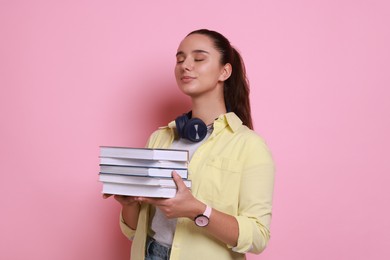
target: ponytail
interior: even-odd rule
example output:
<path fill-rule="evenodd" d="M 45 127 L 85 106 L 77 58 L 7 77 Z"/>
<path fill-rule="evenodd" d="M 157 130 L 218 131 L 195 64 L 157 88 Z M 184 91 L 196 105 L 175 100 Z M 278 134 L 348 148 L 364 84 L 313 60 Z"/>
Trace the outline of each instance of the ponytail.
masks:
<path fill-rule="evenodd" d="M 253 130 L 253 125 L 251 116 L 251 112 L 249 94 L 250 92 L 248 78 L 247 80 L 245 66 L 239 53 L 236 49 L 232 47 L 233 55 L 232 64 L 232 73 L 230 77 L 225 81 L 224 92 L 225 103 L 230 107 L 231 111 L 235 112 L 239 118 L 243 121 L 243 124 Z"/>
<path fill-rule="evenodd" d="M 253 129 L 249 96 L 249 92 L 250 92 L 248 79 L 247 79 L 245 66 L 241 56 L 237 50 L 233 47 L 231 45 L 227 38 L 217 32 L 205 29 L 201 29 L 192 32 L 187 35 L 196 34 L 200 34 L 208 36 L 214 43 L 215 48 L 221 53 L 221 64 L 224 65 L 229 62 L 232 67 L 232 74 L 224 83 L 224 95 L 225 103 L 231 112 L 234 112 L 248 128 Z"/>

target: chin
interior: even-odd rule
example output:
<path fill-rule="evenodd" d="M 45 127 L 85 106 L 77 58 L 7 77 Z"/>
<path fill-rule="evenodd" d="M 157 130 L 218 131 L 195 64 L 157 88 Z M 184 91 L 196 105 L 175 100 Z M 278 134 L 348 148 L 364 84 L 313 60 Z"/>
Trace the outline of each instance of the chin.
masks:
<path fill-rule="evenodd" d="M 185 94 L 191 96 L 198 94 L 198 92 L 199 92 L 195 86 L 193 86 L 179 85 L 180 90 Z"/>

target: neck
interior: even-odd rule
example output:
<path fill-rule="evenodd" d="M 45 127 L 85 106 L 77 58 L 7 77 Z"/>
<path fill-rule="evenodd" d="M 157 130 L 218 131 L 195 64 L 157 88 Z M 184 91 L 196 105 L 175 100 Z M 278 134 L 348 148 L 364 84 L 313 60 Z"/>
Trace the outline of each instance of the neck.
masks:
<path fill-rule="evenodd" d="M 193 98 L 192 103 L 192 117 L 201 119 L 206 125 L 212 124 L 216 118 L 217 118 L 222 114 L 227 113 L 225 103 L 223 99 L 218 101 L 216 100 L 213 102 L 203 102 L 199 100 L 194 100 Z"/>

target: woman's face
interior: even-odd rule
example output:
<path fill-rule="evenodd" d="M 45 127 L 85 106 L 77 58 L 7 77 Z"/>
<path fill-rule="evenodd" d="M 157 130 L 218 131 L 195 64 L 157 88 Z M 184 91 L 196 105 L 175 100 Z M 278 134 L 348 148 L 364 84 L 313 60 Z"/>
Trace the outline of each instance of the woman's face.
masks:
<path fill-rule="evenodd" d="M 224 67 L 220 63 L 220 53 L 215 48 L 211 39 L 207 36 L 199 34 L 193 34 L 186 37 L 179 46 L 176 56 L 175 76 L 179 88 L 186 94 L 192 97 L 203 95 L 210 93 L 215 93 L 219 91 L 223 94 Z"/>

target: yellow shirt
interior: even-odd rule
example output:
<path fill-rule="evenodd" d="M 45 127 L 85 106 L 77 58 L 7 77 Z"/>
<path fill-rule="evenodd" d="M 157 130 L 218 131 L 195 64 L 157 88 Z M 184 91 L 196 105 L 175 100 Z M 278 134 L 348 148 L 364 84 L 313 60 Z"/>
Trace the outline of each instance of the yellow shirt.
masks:
<path fill-rule="evenodd" d="M 213 237 L 202 228 L 195 225 L 193 219 L 183 218 L 178 218 L 171 251 L 171 260 L 188 260 L 245 259 L 245 253 L 249 252 L 259 254 L 264 250 L 270 237 L 270 227 L 272 204 L 272 198 L 274 182 L 274 164 L 270 153 L 263 139 L 253 131 L 243 125 L 241 121 L 233 112 L 221 115 L 214 123 L 214 129 L 211 135 L 195 152 L 189 164 L 189 178 L 192 182 L 192 194 L 199 200 L 215 209 L 235 217 L 239 226 L 239 236 L 237 245 L 233 247 L 223 243 Z M 149 205 L 142 203 L 137 227 L 134 231 L 126 225 L 121 216 L 120 223 L 121 230 L 129 239 L 133 239 L 131 254 L 131 260 L 144 260 L 145 246 L 149 223 Z M 173 120 L 168 126 L 160 128 L 151 135 L 147 146 L 151 148 L 169 148 L 175 138 L 175 124 Z"/>

